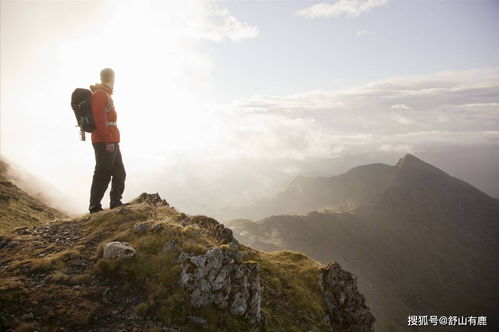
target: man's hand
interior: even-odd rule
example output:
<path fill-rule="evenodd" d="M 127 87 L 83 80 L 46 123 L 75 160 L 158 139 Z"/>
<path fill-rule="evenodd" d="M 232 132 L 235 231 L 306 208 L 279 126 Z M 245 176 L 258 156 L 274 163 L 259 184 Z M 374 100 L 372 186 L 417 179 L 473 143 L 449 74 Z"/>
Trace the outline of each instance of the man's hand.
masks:
<path fill-rule="evenodd" d="M 106 151 L 111 153 L 114 152 L 114 144 L 106 144 Z"/>

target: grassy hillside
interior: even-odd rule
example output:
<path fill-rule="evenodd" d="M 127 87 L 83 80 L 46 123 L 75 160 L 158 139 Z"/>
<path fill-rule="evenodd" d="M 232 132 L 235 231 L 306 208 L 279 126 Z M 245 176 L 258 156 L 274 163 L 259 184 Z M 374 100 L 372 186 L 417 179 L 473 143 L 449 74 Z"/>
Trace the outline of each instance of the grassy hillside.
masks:
<path fill-rule="evenodd" d="M 13 183 L 7 176 L 8 164 L 0 159 L 0 234 L 17 227 L 39 225 L 56 218 L 63 218 L 67 216 L 64 213 L 50 207 L 40 200 L 30 196 Z"/>

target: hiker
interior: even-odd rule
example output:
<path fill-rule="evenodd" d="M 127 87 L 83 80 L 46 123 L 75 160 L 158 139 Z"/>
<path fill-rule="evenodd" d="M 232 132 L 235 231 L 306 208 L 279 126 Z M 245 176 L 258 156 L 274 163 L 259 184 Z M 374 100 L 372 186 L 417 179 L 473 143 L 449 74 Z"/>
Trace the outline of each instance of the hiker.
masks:
<path fill-rule="evenodd" d="M 124 190 L 126 174 L 119 145 L 120 139 L 120 133 L 116 123 L 117 119 L 117 115 L 111 95 L 113 92 L 115 77 L 114 71 L 110 68 L 106 68 L 100 71 L 101 83 L 89 86 L 92 92 L 91 101 L 91 107 L 96 129 L 92 132 L 91 137 L 92 143 L 95 153 L 95 161 L 96 161 L 90 193 L 90 201 L 89 210 L 91 214 L 102 210 L 101 201 L 108 187 L 110 181 L 112 176 L 112 181 L 110 195 L 110 209 L 129 204 L 121 202 L 122 195 Z"/>

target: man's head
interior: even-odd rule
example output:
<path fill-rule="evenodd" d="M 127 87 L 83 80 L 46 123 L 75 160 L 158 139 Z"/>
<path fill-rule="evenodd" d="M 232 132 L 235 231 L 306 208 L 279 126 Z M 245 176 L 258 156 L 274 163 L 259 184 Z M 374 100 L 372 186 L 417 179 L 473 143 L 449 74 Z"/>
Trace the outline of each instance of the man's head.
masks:
<path fill-rule="evenodd" d="M 101 70 L 100 75 L 101 82 L 112 87 L 114 86 L 115 76 L 115 75 L 114 71 L 110 68 L 106 68 Z"/>

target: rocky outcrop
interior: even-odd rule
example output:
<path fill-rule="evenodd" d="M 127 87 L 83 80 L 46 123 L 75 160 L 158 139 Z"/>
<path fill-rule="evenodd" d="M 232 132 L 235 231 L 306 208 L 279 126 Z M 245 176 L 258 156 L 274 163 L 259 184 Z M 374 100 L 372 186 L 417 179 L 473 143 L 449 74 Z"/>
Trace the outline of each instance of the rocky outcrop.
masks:
<path fill-rule="evenodd" d="M 231 229 L 226 227 L 215 219 L 202 215 L 198 216 L 193 216 L 188 218 L 190 224 L 194 224 L 198 226 L 202 229 L 208 234 L 215 237 L 222 243 L 230 243 L 235 249 L 239 243 L 235 238 Z"/>
<path fill-rule="evenodd" d="M 212 248 L 202 255 L 192 255 L 182 252 L 176 260 L 183 265 L 179 284 L 190 291 L 191 296 L 190 300 L 193 307 L 199 307 L 212 304 L 221 309 L 229 309 L 231 314 L 248 318 L 252 324 L 258 324 L 262 322 L 261 307 L 262 289 L 260 285 L 259 264 L 255 262 L 243 262 L 241 252 L 226 246 Z"/>
<path fill-rule="evenodd" d="M 375 317 L 371 313 L 365 302 L 364 296 L 358 292 L 356 276 L 349 272 L 342 269 L 338 262 L 333 262 L 321 269 L 320 283 L 324 293 L 324 303 L 326 314 L 326 320 L 334 332 L 374 332 Z"/>
<path fill-rule="evenodd" d="M 134 233 L 139 234 L 144 234 L 151 231 L 152 232 L 158 232 L 164 229 L 164 224 L 160 222 L 152 221 L 144 221 L 146 222 L 141 222 L 134 225 L 132 229 Z"/>
<path fill-rule="evenodd" d="M 135 256 L 136 252 L 135 250 L 129 243 L 123 242 L 113 241 L 115 242 L 109 242 L 103 245 L 103 257 L 106 258 L 130 258 L 134 256 Z"/>
<path fill-rule="evenodd" d="M 169 206 L 165 199 L 161 199 L 160 195 L 157 193 L 153 194 L 149 194 L 145 192 L 144 192 L 132 201 L 131 203 L 135 204 L 142 203 L 147 203 L 153 206 Z"/>

